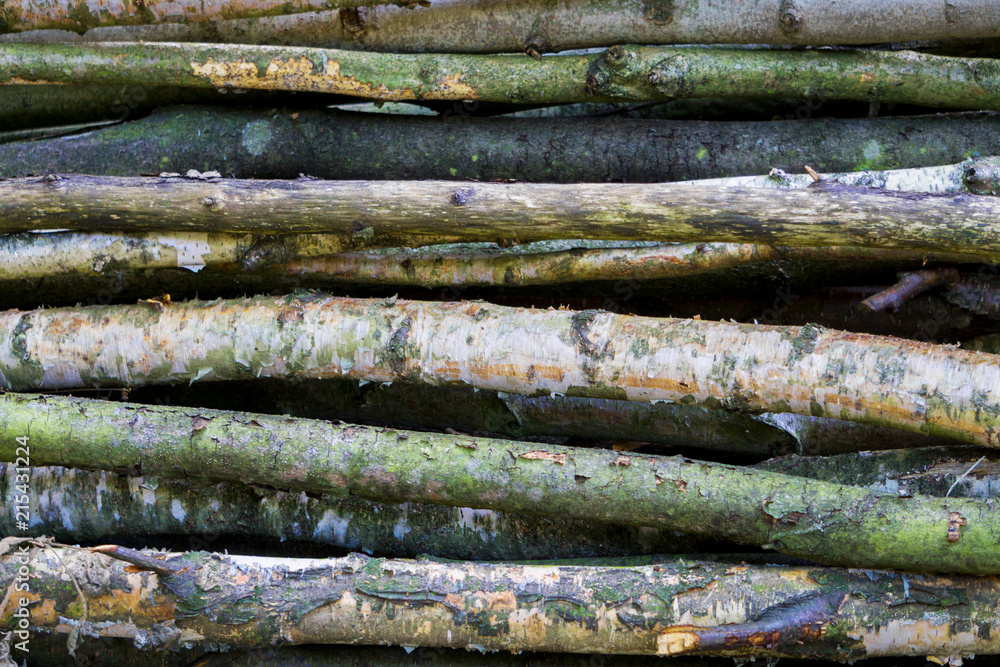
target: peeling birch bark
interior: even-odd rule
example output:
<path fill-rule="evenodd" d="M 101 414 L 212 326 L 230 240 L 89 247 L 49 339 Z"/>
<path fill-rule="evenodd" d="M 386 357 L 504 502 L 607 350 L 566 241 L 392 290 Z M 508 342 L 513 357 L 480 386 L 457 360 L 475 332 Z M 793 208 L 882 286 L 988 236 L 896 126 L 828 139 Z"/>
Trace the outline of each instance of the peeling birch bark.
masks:
<path fill-rule="evenodd" d="M 436 385 L 461 385 L 525 395 L 553 394 L 638 401 L 669 401 L 748 411 L 787 412 L 889 426 L 990 446 L 1000 446 L 1000 362 L 996 356 L 911 341 L 804 326 L 789 327 L 623 316 L 600 311 L 541 311 L 465 302 L 442 303 L 340 298 L 309 294 L 223 301 L 18 311 L 0 313 L 0 385 L 15 391 L 96 386 L 123 387 L 225 379 L 342 377 L 368 382 L 412 382 Z"/>
<path fill-rule="evenodd" d="M 27 531 L 18 530 L 13 512 L 0 515 L 0 532 L 6 535 L 25 534 L 51 537 L 63 543 L 106 542 L 128 536 L 172 536 L 187 548 L 208 548 L 218 537 L 294 540 L 395 557 L 416 557 L 424 554 L 443 558 L 481 560 L 531 560 L 631 556 L 647 554 L 710 552 L 712 545 L 679 533 L 648 528 L 546 518 L 486 510 L 411 503 L 395 504 L 374 502 L 355 497 L 334 498 L 226 483 L 203 485 L 148 476 L 135 477 L 106 472 L 54 467 L 35 467 L 30 471 L 28 505 L 31 521 Z M 0 496 L 14 503 L 20 483 L 15 466 L 0 463 Z"/>
<path fill-rule="evenodd" d="M 909 52 L 855 51 L 807 51 L 615 46 L 600 54 L 555 56 L 536 59 L 526 55 L 387 54 L 303 47 L 204 44 L 119 42 L 90 44 L 3 44 L 0 48 L 0 84 L 103 83 L 325 92 L 387 101 L 422 100 L 471 100 L 520 104 L 629 101 L 708 97 L 739 98 L 756 97 L 844 99 L 964 109 L 1000 109 L 1000 67 L 994 59 L 933 56 Z"/>
<path fill-rule="evenodd" d="M 167 408 L 78 399 L 8 394 L 0 398 L 0 458 L 15 461 L 16 436 L 29 437 L 32 464 L 102 469 L 200 481 L 253 483 L 281 489 L 360 497 L 383 502 L 417 502 L 533 514 L 558 520 L 575 519 L 674 530 L 758 546 L 828 564 L 908 570 L 992 574 L 1000 573 L 1000 502 L 919 496 L 906 498 L 854 487 L 724 465 L 667 457 L 370 427 L 193 408 Z M 958 517 L 966 522 L 956 534 L 952 530 Z"/>
<path fill-rule="evenodd" d="M 61 228 L 119 231 L 161 230 L 236 233 L 330 232 L 340 234 L 344 243 L 354 247 L 415 246 L 459 242 L 583 239 L 703 242 L 741 242 L 801 246 L 861 246 L 986 255 L 1000 254 L 997 238 L 1000 198 L 969 195 L 938 196 L 826 186 L 803 189 L 713 188 L 680 184 L 661 184 L 655 188 L 628 184 L 458 184 L 442 181 L 405 182 L 351 181 L 243 181 L 227 179 L 127 178 L 52 175 L 39 179 L 0 180 L 0 229 L 7 231 Z"/>
<path fill-rule="evenodd" d="M 332 559 L 271 559 L 197 552 L 179 553 L 142 552 L 109 545 L 92 550 L 34 548 L 5 555 L 0 563 L 0 585 L 12 586 L 22 559 L 27 559 L 34 578 L 27 596 L 33 631 L 68 635 L 75 627 L 85 634 L 131 636 L 157 651 L 175 644 L 198 647 L 221 643 L 233 648 L 263 647 L 279 641 L 290 644 L 396 644 L 513 651 L 591 652 L 646 655 L 804 656 L 845 660 L 892 655 L 980 655 L 1000 652 L 994 621 L 1000 596 L 995 578 L 943 577 L 811 567 L 775 567 L 719 561 L 669 561 L 633 567 L 513 565 L 373 559 L 358 555 Z M 87 617 L 68 577 L 88 583 Z M 11 628 L 14 606 L 8 601 L 0 622 Z"/>

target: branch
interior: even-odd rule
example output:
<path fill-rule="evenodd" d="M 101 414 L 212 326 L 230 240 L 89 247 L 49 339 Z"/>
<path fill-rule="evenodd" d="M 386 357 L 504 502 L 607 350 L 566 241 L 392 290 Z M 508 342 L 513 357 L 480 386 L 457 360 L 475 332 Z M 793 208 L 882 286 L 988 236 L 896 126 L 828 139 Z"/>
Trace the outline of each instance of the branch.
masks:
<path fill-rule="evenodd" d="M 538 60 L 522 55 L 490 56 L 434 54 L 386 54 L 300 47 L 196 44 L 103 43 L 62 45 L 0 44 L 0 83 L 104 83 L 310 91 L 341 94 L 381 100 L 474 100 L 522 104 L 597 101 L 642 101 L 686 97 L 804 97 L 808 96 L 967 109 L 1000 109 L 1000 64 L 989 58 L 965 59 L 904 52 L 852 51 L 793 51 L 615 46 L 600 54 L 546 57 Z"/>
<path fill-rule="evenodd" d="M 895 311 L 905 302 L 917 295 L 940 285 L 953 285 L 960 280 L 960 273 L 955 268 L 941 268 L 899 273 L 899 283 L 862 301 L 860 304 L 872 311 L 880 311 L 892 307 Z"/>
<path fill-rule="evenodd" d="M 533 514 L 558 520 L 573 519 L 673 530 L 760 546 L 818 562 L 849 566 L 983 574 L 1000 574 L 1000 553 L 992 547 L 1000 538 L 997 501 L 917 496 L 905 498 L 848 486 L 718 464 L 628 453 L 398 430 L 199 409 L 178 409 L 87 400 L 7 394 L 0 399 L 0 456 L 11 462 L 15 458 L 16 436 L 28 436 L 32 464 L 135 471 L 154 476 L 260 484 L 282 489 L 328 493 L 340 498 L 353 495 L 381 502 L 418 502 Z M 965 521 L 956 537 L 951 531 L 957 517 Z"/>
<path fill-rule="evenodd" d="M 878 656 L 924 654 L 991 654 L 999 648 L 990 630 L 999 589 L 995 578 L 914 576 L 888 572 L 859 572 L 807 566 L 750 565 L 736 561 L 665 561 L 639 566 L 485 564 L 376 559 L 358 555 L 327 559 L 270 559 L 207 553 L 145 553 L 120 548 L 97 553 L 68 549 L 33 553 L 34 586 L 29 598 L 53 613 L 32 615 L 35 632 L 65 633 L 82 626 L 88 634 L 105 628 L 144 643 L 148 650 L 163 651 L 175 643 L 196 647 L 258 648 L 275 644 L 392 644 L 476 648 L 482 651 L 551 651 L 651 655 L 718 654 L 731 656 L 804 657 L 849 660 Z M 119 603 L 99 606 L 88 621 L 80 621 L 78 597 L 63 581 L 66 572 L 86 574 L 92 597 Z M 20 563 L 9 555 L 0 562 L 0 585 L 13 585 Z M 152 563 L 177 573 L 154 576 L 125 563 Z"/>

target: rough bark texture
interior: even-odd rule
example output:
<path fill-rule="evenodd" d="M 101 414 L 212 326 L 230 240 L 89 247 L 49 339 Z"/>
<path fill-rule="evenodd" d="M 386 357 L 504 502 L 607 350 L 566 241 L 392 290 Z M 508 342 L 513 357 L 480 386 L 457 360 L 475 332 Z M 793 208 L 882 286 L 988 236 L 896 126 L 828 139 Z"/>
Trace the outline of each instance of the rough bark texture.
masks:
<path fill-rule="evenodd" d="M 1000 498 L 1000 454 L 973 448 L 942 448 L 938 447 L 878 452 L 874 451 L 828 457 L 786 456 L 753 466 L 758 469 L 866 487 L 876 490 L 906 495 L 918 494 L 940 496 L 986 498 Z"/>
<path fill-rule="evenodd" d="M 669 245 L 629 242 L 569 241 L 529 243 L 504 249 L 496 244 L 450 244 L 421 248 L 391 248 L 363 253 L 340 253 L 346 243 L 337 235 L 252 235 L 206 234 L 194 232 L 139 234 L 53 232 L 13 234 L 0 237 L 0 281 L 74 274 L 87 275 L 177 267 L 198 271 L 208 265 L 236 273 L 256 270 L 266 275 L 302 275 L 330 283 L 436 286 L 504 286 L 567 283 L 597 280 L 645 280 L 697 275 L 701 273 L 783 259 L 834 261 L 865 261 L 920 266 L 928 262 L 972 263 L 989 261 L 988 256 L 901 251 L 861 248 L 799 248 L 733 244 L 687 244 Z"/>
<path fill-rule="evenodd" d="M 0 52 L 0 84 L 101 83 L 325 92 L 382 100 L 469 100 L 521 104 L 545 104 L 596 101 L 641 101 L 697 97 L 780 98 L 813 96 L 948 108 L 1000 110 L 1000 64 L 989 58 L 966 59 L 905 52 L 859 51 L 807 51 L 615 46 L 600 54 L 555 56 L 537 59 L 524 55 L 385 54 L 304 47 L 166 43 L 123 43 L 5 44 Z"/>
<path fill-rule="evenodd" d="M 227 179 L 140 178 L 48 175 L 42 178 L 0 180 L 0 228 L 7 231 L 60 228 L 117 231 L 177 230 L 205 232 L 328 232 L 342 235 L 345 247 L 414 246 L 454 242 L 584 239 L 701 242 L 745 242 L 800 246 L 861 246 L 975 254 L 999 254 L 1000 198 L 971 195 L 939 196 L 853 188 L 821 182 L 807 189 L 716 188 L 670 183 L 653 188 L 626 184 L 479 184 L 457 185 L 449 182 L 313 181 L 239 181 Z"/>
<path fill-rule="evenodd" d="M 213 0 L 209 2 L 190 0 L 156 0 L 132 3 L 110 4 L 93 1 L 73 5 L 69 0 L 61 2 L 46 2 L 39 0 L 5 0 L 0 9 L 0 33 L 58 29 L 83 33 L 94 27 L 150 24 L 163 22 L 172 23 L 194 22 L 294 14 L 324 10 L 394 3 L 398 0 L 255 0 L 251 2 L 244 0 Z"/>
<path fill-rule="evenodd" d="M 790 44 L 801 45 L 866 44 L 936 40 L 965 41 L 1000 37 L 1000 11 L 988 0 L 978 0 L 942 6 L 938 0 L 917 0 L 875 4 L 861 0 L 824 3 L 819 0 L 780 2 L 776 0 L 702 0 L 680 3 L 669 1 L 628 4 L 596 0 L 557 3 L 534 0 L 436 0 L 432 5 L 409 10 L 386 6 L 249 20 L 228 20 L 209 25 L 165 24 L 141 30 L 125 28 L 96 29 L 82 36 L 87 40 L 116 41 L 226 42 L 312 46 L 394 52 L 544 52 L 622 44 Z"/>
<path fill-rule="evenodd" d="M 712 552 L 711 544 L 677 533 L 633 526 L 623 526 L 472 509 L 414 503 L 378 503 L 355 497 L 336 498 L 227 483 L 209 485 L 152 477 L 43 466 L 30 470 L 28 508 L 31 518 L 27 531 L 18 531 L 14 511 L 0 515 L 0 532 L 6 535 L 25 533 L 71 543 L 104 543 L 128 537 L 140 539 L 171 535 L 186 548 L 207 548 L 219 538 L 261 538 L 304 541 L 373 554 L 412 558 L 423 554 L 446 558 L 478 560 L 530 560 L 632 556 L 646 554 Z M 0 463 L 0 496 L 14 505 L 20 483 L 16 466 Z"/>
<path fill-rule="evenodd" d="M 304 292 L 297 296 L 173 304 L 156 301 L 131 305 L 0 313 L 0 384 L 15 391 L 96 386 L 115 387 L 266 377 L 312 378 L 341 377 L 374 382 L 419 382 L 435 385 L 462 385 L 528 395 L 551 394 L 644 401 L 671 401 L 753 411 L 788 412 L 897 427 L 989 446 L 1000 446 L 1000 362 L 996 356 L 909 341 L 823 329 L 815 326 L 787 327 L 622 316 L 600 311 L 542 311 L 463 302 L 446 303 L 338 298 Z"/>
<path fill-rule="evenodd" d="M 615 567 L 576 565 L 514 565 L 372 559 L 360 555 L 324 560 L 265 559 L 198 552 L 166 554 L 108 546 L 100 550 L 115 557 L 67 549 L 25 549 L 16 547 L 0 561 L 0 583 L 12 587 L 23 559 L 35 577 L 25 599 L 33 603 L 30 619 L 36 631 L 66 635 L 73 631 L 131 637 L 157 651 L 177 642 L 184 646 L 264 647 L 278 641 L 291 644 L 354 643 L 462 647 L 481 650 L 589 652 L 659 655 L 802 656 L 845 659 L 918 653 L 957 656 L 1000 652 L 993 624 L 1000 595 L 995 578 L 939 577 L 881 572 L 861 572 L 805 566 L 781 567 L 720 561 L 663 561 L 655 564 Z M 90 599 L 85 607 L 66 577 L 86 582 Z M 7 604 L 3 620 L 11 628 L 16 604 Z"/>
<path fill-rule="evenodd" d="M 16 458 L 16 437 L 28 437 L 32 463 L 138 472 L 154 476 L 262 484 L 281 489 L 357 496 L 383 502 L 418 502 L 536 514 L 556 519 L 579 519 L 682 531 L 764 547 L 817 562 L 858 567 L 882 567 L 921 572 L 1000 573 L 1000 502 L 916 496 L 910 498 L 808 479 L 686 459 L 387 429 L 191 408 L 169 408 L 9 394 L 0 399 L 1 456 L 10 462 Z"/>
<path fill-rule="evenodd" d="M 590 118 L 550 119 L 463 118 L 459 112 L 440 118 L 320 111 L 293 113 L 242 111 L 200 107 L 183 107 L 157 112 L 151 117 L 80 136 L 0 146 L 0 176 L 71 172 L 127 176 L 151 173 L 219 170 L 223 175 L 245 178 L 296 178 L 302 173 L 329 179 L 408 179 L 483 180 L 511 179 L 542 182 L 659 182 L 768 173 L 773 167 L 800 174 L 806 165 L 827 172 L 903 168 L 960 162 L 975 151 L 983 155 L 1000 154 L 1000 119 L 990 112 L 897 118 L 755 122 L 699 122 Z M 6 96 L 0 96 L 0 123 L 15 124 L 52 106 L 48 96 L 29 107 L 17 106 L 3 113 Z M 17 88 L 45 91 L 60 87 L 26 86 Z"/>

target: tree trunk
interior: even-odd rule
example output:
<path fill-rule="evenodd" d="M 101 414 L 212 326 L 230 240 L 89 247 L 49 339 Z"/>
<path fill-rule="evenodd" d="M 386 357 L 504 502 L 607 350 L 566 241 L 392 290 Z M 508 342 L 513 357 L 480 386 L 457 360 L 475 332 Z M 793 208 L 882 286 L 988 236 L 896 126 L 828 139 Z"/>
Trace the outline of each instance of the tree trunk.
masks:
<path fill-rule="evenodd" d="M 560 520 L 574 519 L 675 530 L 759 546 L 822 563 L 858 567 L 982 574 L 1000 574 L 998 501 L 918 496 L 903 498 L 848 486 L 718 464 L 628 453 L 344 425 L 261 415 L 7 394 L 0 399 L 3 459 L 16 460 L 17 437 L 27 438 L 32 464 L 101 468 L 165 477 L 261 484 L 280 489 L 328 493 L 341 498 L 352 495 L 382 502 L 417 502 L 535 514 Z"/>

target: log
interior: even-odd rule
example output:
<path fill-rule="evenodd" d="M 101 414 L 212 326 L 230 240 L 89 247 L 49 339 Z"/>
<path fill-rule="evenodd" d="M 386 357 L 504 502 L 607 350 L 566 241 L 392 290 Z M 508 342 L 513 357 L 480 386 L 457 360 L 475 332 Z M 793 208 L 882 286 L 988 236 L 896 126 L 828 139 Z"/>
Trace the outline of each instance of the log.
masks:
<path fill-rule="evenodd" d="M 971 195 L 939 196 L 853 188 L 821 182 L 807 189 L 713 188 L 682 184 L 662 184 L 655 188 L 626 184 L 456 184 L 442 181 L 402 182 L 357 181 L 246 181 L 143 177 L 51 176 L 0 181 L 0 230 L 9 232 L 60 227 L 98 231 L 146 231 L 159 230 L 238 233 L 326 232 L 340 234 L 346 247 L 358 248 L 489 241 L 522 242 L 569 239 L 702 242 L 738 242 L 801 246 L 860 246 L 985 255 L 1000 254 L 997 221 L 1000 217 L 1000 198 Z"/>
<path fill-rule="evenodd" d="M 517 180 L 543 182 L 659 182 L 768 173 L 773 167 L 800 174 L 806 165 L 828 172 L 917 167 L 961 162 L 970 150 L 986 155 L 1000 155 L 1000 121 L 994 112 L 946 114 L 899 118 L 745 122 L 668 121 L 594 118 L 554 119 L 463 118 L 464 105 L 446 117 L 434 118 L 325 111 L 258 111 L 197 107 L 168 108 L 145 118 L 82 136 L 0 145 L 0 177 L 70 172 L 125 176 L 163 172 L 218 171 L 227 177 L 296 179 L 302 173 L 333 180 Z M 81 108 L 90 103 L 73 93 L 81 86 L 23 86 L 39 93 L 39 99 L 29 100 L 0 96 L 0 124 L 23 126 L 25 119 L 46 117 L 53 109 Z M 122 110 L 112 98 L 110 118 L 120 118 Z M 59 88 L 61 105 L 43 92 Z M 282 103 L 297 104 L 299 92 Z"/>
<path fill-rule="evenodd" d="M 83 399 L 7 394 L 0 398 L 0 460 L 17 461 L 17 447 L 27 448 L 33 465 L 59 465 L 212 482 L 242 482 L 288 490 L 361 497 L 380 502 L 416 502 L 534 514 L 556 520 L 574 519 L 673 530 L 757 546 L 820 563 L 867 568 L 891 568 L 917 572 L 1000 573 L 1000 553 L 992 547 L 1000 540 L 1000 501 L 916 496 L 907 498 L 855 487 L 689 459 L 340 424 L 246 413 L 114 403 Z"/>
<path fill-rule="evenodd" d="M 13 586 L 23 558 L 37 578 L 24 594 L 33 631 L 126 636 L 157 652 L 178 642 L 188 650 L 223 644 L 231 648 L 265 648 L 272 644 L 401 644 L 406 646 L 459 647 L 484 651 L 548 651 L 670 656 L 705 655 L 832 658 L 842 660 L 909 654 L 980 655 L 1000 652 L 992 621 L 999 592 L 995 578 L 940 577 L 882 572 L 862 572 L 805 566 L 748 565 L 737 560 L 665 560 L 652 564 L 612 567 L 592 565 L 518 565 L 376 559 L 358 555 L 326 559 L 269 559 L 201 552 L 170 553 L 137 551 L 112 545 L 92 549 L 42 548 L 14 544 L 0 562 L 0 585 Z M 67 576 L 87 583 L 91 604 L 82 604 L 76 589 L 65 582 Z M 16 628 L 16 620 L 6 614 L 3 627 Z M 18 609 L 15 596 L 6 609 Z"/>
<path fill-rule="evenodd" d="M 146 475 L 136 476 L 60 467 L 33 467 L 26 482 L 18 474 L 16 466 L 0 463 L 0 492 L 4 498 L 15 498 L 23 484 L 30 488 L 26 508 L 31 517 L 30 533 L 72 543 L 104 543 L 128 537 L 137 542 L 154 538 L 170 539 L 178 548 L 220 549 L 219 540 L 245 544 L 246 539 L 307 542 L 345 550 L 399 557 L 427 555 L 444 558 L 478 560 L 531 560 L 634 556 L 647 554 L 713 552 L 714 544 L 675 532 L 583 521 L 554 520 L 545 517 L 416 503 L 381 503 L 359 498 L 297 493 L 231 483 L 205 484 Z M 15 511 L 0 515 L 0 533 L 18 535 Z"/>
<path fill-rule="evenodd" d="M 0 316 L 0 386 L 13 391 L 132 386 L 216 380 L 343 377 L 366 382 L 401 382 L 467 386 L 527 395 L 552 394 L 637 401 L 670 401 L 743 411 L 789 412 L 895 427 L 987 446 L 1000 446 L 1000 365 L 996 356 L 911 341 L 824 329 L 812 325 L 789 327 L 625 316 L 599 311 L 539 311 L 479 303 L 349 299 L 302 292 L 292 296 L 172 304 L 168 298 L 133 305 L 4 312 Z"/>
<path fill-rule="evenodd" d="M 1000 67 L 994 59 L 924 55 L 914 52 L 684 48 L 615 46 L 599 54 L 554 56 L 537 59 L 524 55 L 387 54 L 301 47 L 205 44 L 116 42 L 68 44 L 0 44 L 0 85 L 35 83 L 102 83 L 324 92 L 386 101 L 423 100 L 468 100 L 520 104 L 631 101 L 708 97 L 744 98 L 755 97 L 845 99 L 950 108 L 1000 110 Z"/>

